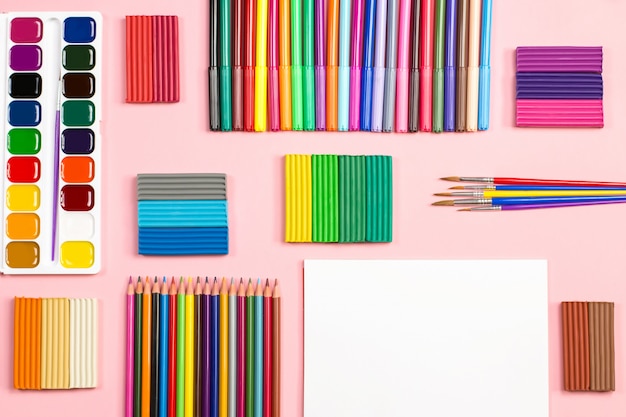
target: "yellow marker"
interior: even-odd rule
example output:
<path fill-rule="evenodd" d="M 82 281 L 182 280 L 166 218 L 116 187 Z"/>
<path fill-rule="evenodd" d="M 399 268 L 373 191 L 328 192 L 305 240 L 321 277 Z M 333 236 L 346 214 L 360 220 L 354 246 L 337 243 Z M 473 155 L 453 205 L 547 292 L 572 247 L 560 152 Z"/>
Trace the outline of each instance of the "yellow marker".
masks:
<path fill-rule="evenodd" d="M 60 261 L 63 266 L 67 268 L 89 268 L 94 264 L 95 254 L 95 250 L 93 244 L 87 241 L 67 241 L 62 244 L 60 248 Z"/>
<path fill-rule="evenodd" d="M 194 417 L 194 383 L 195 379 L 194 374 L 194 315 L 194 293 L 191 278 L 189 278 L 187 285 L 185 297 L 185 384 L 185 398 L 184 417 Z"/>
<path fill-rule="evenodd" d="M 285 162 L 285 242 L 312 242 L 312 195 L 311 162 L 311 155 L 286 155 Z"/>
<path fill-rule="evenodd" d="M 13 211 L 34 211 L 38 209 L 40 205 L 40 191 L 38 186 L 34 185 L 12 185 L 7 188 L 6 195 L 6 204 L 9 209 Z"/>
<path fill-rule="evenodd" d="M 219 300 L 220 312 L 220 319 L 219 328 L 220 332 L 219 339 L 219 377 L 219 417 L 228 417 L 228 327 L 228 292 L 226 286 L 226 280 L 222 278 Z"/>
<path fill-rule="evenodd" d="M 256 54 L 255 79 L 255 118 L 254 116 L 255 131 L 265 131 L 267 128 L 267 87 L 268 79 L 267 56 L 268 30 L 268 0 L 257 0 L 257 19 Z"/>

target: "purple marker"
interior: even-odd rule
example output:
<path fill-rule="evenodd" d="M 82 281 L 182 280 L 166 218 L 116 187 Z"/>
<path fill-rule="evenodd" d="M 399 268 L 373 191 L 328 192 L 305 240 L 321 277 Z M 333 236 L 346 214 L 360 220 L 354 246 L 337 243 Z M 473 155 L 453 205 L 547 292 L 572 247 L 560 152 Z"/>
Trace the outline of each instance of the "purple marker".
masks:
<path fill-rule="evenodd" d="M 456 33 L 457 21 L 457 0 L 447 0 L 446 19 L 446 42 L 445 57 L 444 80 L 444 131 L 455 131 L 456 90 L 456 45 L 457 37 Z"/>
<path fill-rule="evenodd" d="M 316 116 L 316 130 L 321 131 L 326 130 L 326 52 L 325 48 L 326 44 L 326 7 L 325 0 L 315 0 L 315 76 L 316 104 L 315 108 Z"/>
<path fill-rule="evenodd" d="M 375 32 L 375 36 L 374 75 L 374 79 L 372 99 L 371 131 L 382 132 L 383 112 L 384 89 L 386 46 L 387 8 L 387 0 L 377 0 Z"/>

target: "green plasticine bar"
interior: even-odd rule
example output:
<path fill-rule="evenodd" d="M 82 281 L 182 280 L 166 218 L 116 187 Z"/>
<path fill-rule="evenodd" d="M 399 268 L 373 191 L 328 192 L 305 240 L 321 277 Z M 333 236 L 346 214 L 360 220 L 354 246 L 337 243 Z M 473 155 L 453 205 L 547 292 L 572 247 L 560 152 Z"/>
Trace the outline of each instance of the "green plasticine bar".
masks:
<path fill-rule="evenodd" d="M 391 156 L 376 155 L 378 156 L 366 156 L 367 182 L 367 224 L 366 241 L 371 242 L 392 242 L 392 161 Z"/>
<path fill-rule="evenodd" d="M 340 155 L 338 159 L 339 193 L 339 243 L 365 242 L 366 236 L 367 206 L 366 205 L 366 156 L 354 156 Z"/>
<path fill-rule="evenodd" d="M 312 242 L 338 242 L 338 223 L 339 219 L 338 210 L 338 159 L 337 155 L 312 155 L 311 159 L 312 181 Z"/>

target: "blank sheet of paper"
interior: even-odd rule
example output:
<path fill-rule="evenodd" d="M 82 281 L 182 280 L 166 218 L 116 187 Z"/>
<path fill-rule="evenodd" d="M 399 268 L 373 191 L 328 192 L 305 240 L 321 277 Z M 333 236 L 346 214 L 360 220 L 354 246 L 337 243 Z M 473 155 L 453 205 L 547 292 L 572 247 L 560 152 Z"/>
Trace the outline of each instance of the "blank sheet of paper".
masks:
<path fill-rule="evenodd" d="M 304 417 L 400 417 L 413 416 L 436 417 L 548 417 L 548 345 L 547 260 L 306 260 L 304 266 Z"/>

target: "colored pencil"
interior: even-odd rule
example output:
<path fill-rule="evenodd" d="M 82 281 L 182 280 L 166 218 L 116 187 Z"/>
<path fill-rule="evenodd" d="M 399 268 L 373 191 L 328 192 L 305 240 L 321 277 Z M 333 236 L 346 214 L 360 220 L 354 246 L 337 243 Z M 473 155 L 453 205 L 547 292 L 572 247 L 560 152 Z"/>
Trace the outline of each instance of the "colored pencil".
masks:
<path fill-rule="evenodd" d="M 135 328 L 134 361 L 135 359 L 134 368 L 134 417 L 140 417 L 142 414 L 142 365 L 143 360 L 142 355 L 142 346 L 143 332 L 142 328 L 143 318 L 143 284 L 139 276 L 135 291 Z"/>
<path fill-rule="evenodd" d="M 185 379 L 186 363 L 185 359 L 186 349 L 186 292 L 182 276 L 179 282 L 177 297 L 177 316 L 176 365 L 176 417 L 185 417 Z"/>
<path fill-rule="evenodd" d="M 236 392 L 237 404 L 236 409 L 237 407 L 236 417 L 245 417 L 246 395 L 245 383 L 246 373 L 246 294 L 246 290 L 242 279 L 240 279 L 237 296 L 237 363 L 236 367 L 237 375 L 237 388 Z"/>
<path fill-rule="evenodd" d="M 492 0 L 483 0 L 482 11 L 480 58 L 478 104 L 478 130 L 487 130 L 489 126 L 490 104 L 490 60 L 491 38 L 492 8 Z"/>
<path fill-rule="evenodd" d="M 443 131 L 444 107 L 444 75 L 445 53 L 446 5 L 446 0 L 436 0 L 435 15 L 434 57 L 433 94 L 433 116 L 432 127 L 433 131 L 438 133 Z"/>
<path fill-rule="evenodd" d="M 236 300 L 237 289 L 232 278 L 231 279 L 228 295 L 228 355 L 227 359 L 228 363 L 228 417 L 236 417 L 237 407 L 236 399 L 237 389 L 237 298 Z"/>
<path fill-rule="evenodd" d="M 232 91 L 233 97 L 232 110 L 233 126 L 233 130 L 238 131 L 243 131 L 243 42 L 243 38 L 244 0 L 234 0 L 233 17 L 234 24 L 233 33 L 233 87 Z"/>
<path fill-rule="evenodd" d="M 560 196 L 555 197 L 506 197 L 484 198 L 459 199 L 451 200 L 446 200 L 433 203 L 433 205 L 440 206 L 478 205 L 517 205 L 540 204 L 570 204 L 603 203 L 621 203 L 626 201 L 626 196 Z"/>
<path fill-rule="evenodd" d="M 256 38 L 255 91 L 254 101 L 255 114 L 254 119 L 255 131 L 267 131 L 267 83 L 268 79 L 267 58 L 268 24 L 268 0 L 257 0 L 256 21 Z"/>
<path fill-rule="evenodd" d="M 131 277 L 129 280 L 127 291 L 127 330 L 126 363 L 126 400 L 125 417 L 132 417 L 134 409 L 133 397 L 134 393 L 134 366 L 135 324 L 135 289 Z"/>
<path fill-rule="evenodd" d="M 315 15 L 314 19 L 315 23 L 315 127 L 317 131 L 324 131 L 326 128 L 326 7 L 325 0 L 315 0 Z"/>
<path fill-rule="evenodd" d="M 365 8 L 363 38 L 363 63 L 361 85 L 360 114 L 360 129 L 364 131 L 371 131 L 372 107 L 372 100 L 374 80 L 373 68 L 374 64 L 375 42 L 375 23 L 376 16 L 377 0 L 365 0 Z"/>
<path fill-rule="evenodd" d="M 212 370 L 210 360 L 210 302 L 211 286 L 207 276 L 205 281 L 202 298 L 202 371 L 202 398 L 201 417 L 210 417 L 210 375 Z"/>
<path fill-rule="evenodd" d="M 150 417 L 150 399 L 151 387 L 150 383 L 151 379 L 151 337 L 152 305 L 151 290 L 150 283 L 147 277 L 146 278 L 143 290 L 143 310 L 142 337 L 142 395 L 141 407 L 142 417 Z"/>
<path fill-rule="evenodd" d="M 303 85 L 302 62 L 302 14 L 300 1 L 293 1 L 291 4 L 291 36 L 292 92 L 292 126 L 293 130 L 303 130 Z"/>
<path fill-rule="evenodd" d="M 254 362 L 255 371 L 254 372 L 254 417 L 263 417 L 263 383 L 264 379 L 263 364 L 263 335 L 263 288 L 260 279 L 258 279 L 255 294 L 255 320 L 254 324 L 255 328 L 255 339 Z"/>
<path fill-rule="evenodd" d="M 178 291 L 175 279 L 172 277 L 169 294 L 169 329 L 168 334 L 169 338 L 168 357 L 168 408 L 167 417 L 176 417 L 177 405 L 176 397 L 177 393 L 177 336 L 178 332 L 177 323 L 178 308 L 177 303 Z"/>
<path fill-rule="evenodd" d="M 232 71 L 231 67 L 232 59 L 232 47 L 231 38 L 232 34 L 231 21 L 231 1 L 227 0 L 220 0 L 218 9 L 219 11 L 219 27 L 220 31 L 219 35 L 220 47 L 220 97 L 221 125 L 222 131 L 232 131 Z"/>
<path fill-rule="evenodd" d="M 363 32 L 364 0 L 353 0 L 352 21 L 351 57 L 349 105 L 349 116 L 348 127 L 350 131 L 358 131 L 360 128 L 360 112 L 361 90 L 361 71 L 363 48 Z"/>
<path fill-rule="evenodd" d="M 210 417 L 218 417 L 219 411 L 219 387 L 221 376 L 219 371 L 220 367 L 219 359 L 220 351 L 219 343 L 220 325 L 219 321 L 220 315 L 220 306 L 219 285 L 215 277 L 212 287 L 210 299 L 210 370 L 212 370 L 210 378 Z"/>
<path fill-rule="evenodd" d="M 410 36 L 411 18 L 411 12 L 412 0 L 400 0 L 399 32 L 398 37 L 398 53 L 397 76 L 396 113 L 396 132 L 408 132 L 408 126 L 409 81 Z"/>
<path fill-rule="evenodd" d="M 328 7 L 327 11 L 328 17 L 327 29 L 328 33 L 327 48 L 327 72 L 326 95 L 326 127 L 328 131 L 336 131 L 338 128 L 338 76 L 339 54 L 339 0 L 328 0 Z"/>
<path fill-rule="evenodd" d="M 616 187 L 626 187 L 626 182 L 606 182 L 592 181 L 570 180 L 538 179 L 504 177 L 474 177 L 452 176 L 450 177 L 443 177 L 442 180 L 456 182 L 468 182 L 487 183 L 503 185 L 557 185 L 580 186 L 593 186 Z"/>
<path fill-rule="evenodd" d="M 219 326 L 219 373 L 220 377 L 219 394 L 219 417 L 228 417 L 228 383 L 229 379 L 228 370 L 228 358 L 229 352 L 228 333 L 229 329 L 228 316 L 228 292 L 226 280 L 222 278 L 219 295 L 220 305 L 220 309 L 219 313 L 220 317 Z"/>
<path fill-rule="evenodd" d="M 421 4 L 420 0 L 413 0 L 412 11 L 411 36 L 411 71 L 409 77 L 409 97 L 408 132 L 417 132 L 419 129 L 419 57 Z"/>
<path fill-rule="evenodd" d="M 387 34 L 386 39 L 387 43 L 386 48 L 386 62 L 384 91 L 383 104 L 383 108 L 382 131 L 387 132 L 393 131 L 395 120 L 396 75 L 397 55 L 398 26 L 399 14 L 399 0 L 389 0 L 387 14 Z"/>
<path fill-rule="evenodd" d="M 569 196 L 607 196 L 626 195 L 626 190 L 537 190 L 515 191 L 481 190 L 475 190 L 473 191 L 463 191 L 442 193 L 438 193 L 435 195 L 448 196 L 469 196 L 479 198 L 508 197 L 546 197 Z"/>
<path fill-rule="evenodd" d="M 444 83 L 444 107 L 443 130 L 447 132 L 455 131 L 456 89 L 456 63 L 457 25 L 457 0 L 447 0 L 446 7 L 446 27 Z"/>
<path fill-rule="evenodd" d="M 478 114 L 478 91 L 479 69 L 480 33 L 480 18 L 481 0 L 469 0 L 469 18 L 468 41 L 467 98 L 467 109 L 466 130 L 472 132 L 477 130 Z"/>
<path fill-rule="evenodd" d="M 421 3 L 420 50 L 420 130 L 429 132 L 432 130 L 433 70 L 434 49 L 433 51 L 435 17 L 435 0 L 423 0 Z"/>
<path fill-rule="evenodd" d="M 273 395 L 272 404 L 272 417 L 280 417 L 280 379 L 281 368 L 280 363 L 281 341 L 281 333 L 280 329 L 281 325 L 281 301 L 278 280 L 276 279 L 275 281 L 272 298 L 273 321 L 272 330 L 273 331 L 272 340 L 273 357 L 272 362 L 273 367 L 272 388 Z"/>
<path fill-rule="evenodd" d="M 352 0 L 341 0 L 339 6 L 339 54 L 338 87 L 338 131 L 347 131 L 349 127 L 349 105 L 350 83 L 350 41 Z"/>
<path fill-rule="evenodd" d="M 303 41 L 303 82 L 302 86 L 303 102 L 303 129 L 309 131 L 315 130 L 315 104 L 316 100 L 315 93 L 315 74 L 314 67 L 315 63 L 314 52 L 314 33 L 315 29 L 314 22 L 314 0 L 303 0 L 303 29 L 302 33 Z"/>
<path fill-rule="evenodd" d="M 376 7 L 376 12 L 374 58 L 374 78 L 372 96 L 371 127 L 372 131 L 378 132 L 382 131 L 384 102 L 385 88 L 385 70 L 387 23 L 387 4 L 388 0 L 378 0 Z"/>
<path fill-rule="evenodd" d="M 198 276 L 197 279 L 194 294 L 194 323 L 194 388 L 194 416 L 199 416 L 203 407 L 201 405 L 202 397 L 201 381 L 202 379 L 201 358 L 202 354 L 202 335 L 201 331 L 202 309 L 202 304 L 201 306 L 203 287 Z"/>
<path fill-rule="evenodd" d="M 598 201 L 600 202 L 577 203 L 562 203 L 540 204 L 507 205 L 499 206 L 485 206 L 466 208 L 457 211 L 512 211 L 525 210 L 540 209 L 553 208 L 570 207 L 594 205 L 601 205 L 605 204 L 616 203 L 609 201 Z M 620 202 L 622 203 L 626 202 L 626 198 L 625 200 Z"/>
<path fill-rule="evenodd" d="M 273 366 L 272 362 L 273 358 L 272 346 L 273 332 L 272 328 L 273 324 L 272 309 L 272 292 L 269 284 L 269 280 L 266 280 L 263 296 L 263 369 L 263 417 L 272 417 L 272 380 Z"/>
<path fill-rule="evenodd" d="M 245 0 L 244 49 L 243 61 L 244 69 L 244 103 L 243 107 L 244 113 L 244 131 L 254 131 L 254 119 L 255 111 L 254 104 L 255 100 L 254 96 L 255 92 L 255 43 L 256 21 L 256 0 Z"/>
<path fill-rule="evenodd" d="M 209 110 L 210 128 L 213 132 L 221 130 L 220 98 L 219 67 L 218 51 L 219 35 L 218 0 L 209 0 L 209 63 L 208 78 L 209 92 Z"/>
<path fill-rule="evenodd" d="M 163 277 L 160 299 L 161 309 L 159 321 L 160 332 L 159 363 L 159 372 L 158 417 L 167 417 L 169 409 L 168 405 L 169 355 L 169 328 L 170 324 L 169 319 L 169 298 L 167 282 Z"/>
<path fill-rule="evenodd" d="M 292 130 L 292 108 L 291 99 L 292 95 L 291 86 L 291 44 L 290 39 L 291 35 L 290 20 L 290 0 L 279 0 L 279 72 L 280 94 L 280 118 L 281 130 Z"/>
<path fill-rule="evenodd" d="M 160 284 L 155 276 L 154 284 L 152 287 L 152 307 L 151 305 L 152 316 L 151 327 L 152 325 L 151 336 L 151 381 L 150 395 L 151 399 L 150 404 L 150 413 L 151 417 L 156 417 L 160 416 L 159 409 L 159 397 L 160 393 L 159 388 L 160 357 L 161 339 L 160 316 L 161 302 L 161 295 Z"/>
<path fill-rule="evenodd" d="M 246 389 L 246 417 L 254 417 L 255 383 L 255 342 L 255 314 L 256 310 L 255 306 L 254 287 L 250 278 L 246 292 Z"/>
<path fill-rule="evenodd" d="M 185 417 L 194 417 L 194 350 L 195 344 L 194 337 L 195 311 L 194 288 L 190 277 L 187 281 L 185 300 L 185 371 L 184 375 L 185 379 Z"/>
<path fill-rule="evenodd" d="M 269 57 L 268 88 L 268 101 L 269 125 L 271 131 L 280 131 L 280 102 L 279 79 L 279 39 L 278 4 L 279 0 L 269 0 L 269 33 L 268 37 L 269 41 L 268 49 Z"/>
<path fill-rule="evenodd" d="M 464 132 L 466 128 L 467 102 L 467 76 L 468 54 L 468 45 L 467 41 L 469 20 L 469 0 L 459 0 L 458 12 L 457 47 L 457 66 L 456 83 L 455 130 L 458 132 Z"/>

